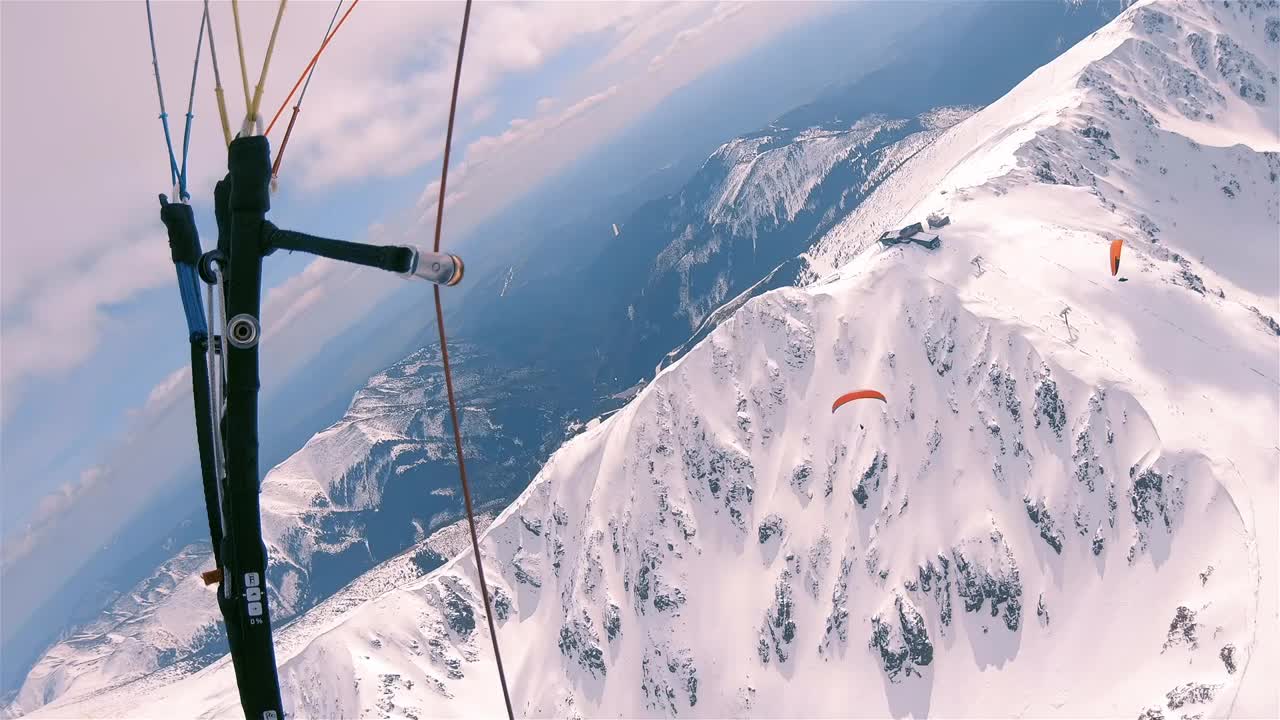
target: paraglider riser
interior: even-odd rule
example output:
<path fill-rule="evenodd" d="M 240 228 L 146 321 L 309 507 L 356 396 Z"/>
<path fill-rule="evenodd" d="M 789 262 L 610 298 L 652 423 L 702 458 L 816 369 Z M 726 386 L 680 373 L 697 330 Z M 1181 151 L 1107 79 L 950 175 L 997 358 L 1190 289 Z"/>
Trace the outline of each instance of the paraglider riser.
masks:
<path fill-rule="evenodd" d="M 232 342 L 223 343 L 227 369 L 226 412 L 222 421 L 227 474 L 222 512 L 228 532 L 222 539 L 221 554 L 226 567 L 218 598 L 226 624 L 243 711 L 248 720 L 282 720 L 284 716 L 274 654 L 266 579 L 267 553 L 262 539 L 259 500 L 260 483 L 258 451 L 259 342 L 236 343 L 234 330 L 230 331 Z M 264 217 L 270 206 L 270 147 L 265 137 L 255 136 L 234 140 L 229 149 L 229 193 L 221 193 L 229 202 L 228 212 L 221 213 L 230 221 L 229 227 L 219 226 L 219 247 L 226 247 L 227 318 L 260 318 L 264 232 L 269 226 Z"/>
<path fill-rule="evenodd" d="M 243 709 L 248 720 L 284 720 L 275 660 L 267 588 L 267 552 L 261 535 L 258 419 L 262 259 L 279 249 L 297 251 L 453 285 L 461 278 L 462 264 L 458 257 L 436 253 L 426 254 L 405 246 L 381 246 L 330 239 L 278 228 L 265 217 L 270 208 L 270 145 L 263 135 L 235 139 L 229 147 L 228 174 L 215 188 L 215 213 L 219 234 L 217 248 L 195 262 L 206 282 L 217 280 L 211 266 L 216 263 L 225 273 L 227 337 L 213 339 L 226 359 L 226 411 L 220 422 L 225 453 L 226 476 L 220 516 L 226 528 L 218 547 L 223 573 L 218 598 L 225 623 Z M 211 538 L 219 540 L 214 514 L 210 513 Z M 197 390 L 196 411 L 209 407 L 206 390 L 203 406 Z M 428 258 L 434 270 L 418 266 Z M 190 251 L 182 252 L 183 261 L 189 261 Z M 210 483 L 206 483 L 206 499 L 210 499 Z M 199 363 L 193 347 L 193 368 Z M 196 253 L 200 245 L 191 232 Z"/>
<path fill-rule="evenodd" d="M 203 487 L 216 568 L 205 579 L 219 584 L 218 601 L 224 619 L 243 711 L 247 720 L 284 720 L 273 645 L 267 583 L 267 552 L 261 533 L 258 421 L 261 290 L 263 258 L 277 250 L 299 251 L 452 286 L 462 279 L 463 263 L 457 256 L 402 246 L 379 246 L 325 238 L 278 228 L 265 217 L 270 208 L 270 146 L 265 136 L 235 138 L 229 146 L 227 176 L 216 184 L 214 208 L 218 231 L 217 247 L 202 256 L 192 208 L 184 202 L 169 203 L 161 194 L 161 218 L 167 229 L 189 331 L 194 407 Z M 212 285 L 222 281 L 225 298 L 226 330 L 206 326 L 199 295 L 198 278 Z M 225 411 L 214 428 L 211 383 L 223 383 L 222 377 L 211 378 L 205 359 L 210 347 L 225 358 Z M 215 450 L 220 436 L 225 464 L 225 478 L 219 478 Z"/>

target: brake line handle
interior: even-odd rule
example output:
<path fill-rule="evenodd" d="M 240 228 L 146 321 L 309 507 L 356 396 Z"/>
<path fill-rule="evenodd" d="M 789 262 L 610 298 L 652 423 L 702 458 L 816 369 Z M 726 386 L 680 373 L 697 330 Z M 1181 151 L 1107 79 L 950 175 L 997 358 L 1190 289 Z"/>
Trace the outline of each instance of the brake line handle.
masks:
<path fill-rule="evenodd" d="M 407 278 L 419 278 L 439 285 L 452 286 L 459 284 L 463 277 L 465 268 L 462 259 L 456 255 L 417 249 L 411 246 L 406 247 L 411 254 L 407 271 L 400 274 Z"/>

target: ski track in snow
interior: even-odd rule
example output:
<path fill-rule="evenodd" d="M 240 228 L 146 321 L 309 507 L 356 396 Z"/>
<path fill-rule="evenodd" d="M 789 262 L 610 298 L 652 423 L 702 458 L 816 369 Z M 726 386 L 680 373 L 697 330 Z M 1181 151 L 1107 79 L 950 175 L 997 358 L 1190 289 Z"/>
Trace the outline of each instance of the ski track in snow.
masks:
<path fill-rule="evenodd" d="M 815 282 L 753 298 L 616 413 L 570 440 L 484 534 L 482 545 L 517 715 L 538 717 L 884 717 L 1276 717 L 1277 623 L 1278 332 L 1265 320 L 1279 316 L 1280 161 L 1280 7 L 1274 2 L 1142 1 L 989 106 L 924 145 L 810 252 Z M 426 578 L 387 581 L 282 630 L 277 656 L 289 716 L 487 717 L 504 715 L 469 548 Z M 163 716 L 177 706 L 203 718 L 239 715 L 233 677 L 225 660 L 177 681 L 175 673 L 48 706 L 33 716 Z M 879 233 L 938 210 L 951 215 L 940 251 L 876 245 Z M 880 389 L 889 402 L 859 401 L 830 413 L 830 399 L 860 386 Z M 1106 244 L 1123 237 L 1122 285 L 1108 274 Z M 791 189 L 766 206 L 789 213 Z M 731 196 L 750 192 L 745 175 Z"/>

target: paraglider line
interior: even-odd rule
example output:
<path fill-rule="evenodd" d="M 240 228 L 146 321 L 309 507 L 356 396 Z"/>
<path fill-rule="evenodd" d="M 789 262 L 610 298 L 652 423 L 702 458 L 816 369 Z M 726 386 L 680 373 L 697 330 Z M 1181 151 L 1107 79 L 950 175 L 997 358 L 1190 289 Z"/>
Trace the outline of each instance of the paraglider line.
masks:
<path fill-rule="evenodd" d="M 203 37 L 208 16 L 207 11 L 202 15 L 195 60 L 193 64 L 192 80 L 184 132 L 182 161 L 180 169 L 173 147 L 167 112 L 164 101 L 154 34 L 154 27 L 150 0 L 145 0 L 150 44 L 158 98 L 161 111 L 159 117 L 161 121 L 170 163 L 171 180 L 180 201 L 185 202 L 188 198 L 186 191 L 186 173 L 196 80 L 198 75 L 200 48 L 199 44 Z"/>
<path fill-rule="evenodd" d="M 246 119 L 246 125 L 257 117 L 269 68 L 273 55 L 278 33 L 288 0 L 280 0 L 278 8 L 260 74 L 248 112 Z"/>
<path fill-rule="evenodd" d="M 194 100 L 202 43 L 208 18 L 208 7 L 206 3 L 204 10 L 198 35 L 196 52 L 193 64 L 192 80 L 189 95 L 188 109 L 185 118 L 182 161 L 178 179 L 179 193 L 180 199 L 184 201 L 190 198 L 187 192 L 187 163 L 193 115 Z"/>
<path fill-rule="evenodd" d="M 339 0 L 327 29 L 324 34 L 320 48 L 307 68 L 299 79 L 306 78 L 297 102 L 294 106 L 292 114 L 272 167 L 272 175 L 273 181 L 278 176 L 285 149 L 291 137 L 291 133 L 301 109 L 310 81 L 314 77 L 315 65 L 334 32 L 334 23 L 338 18 L 338 14 L 341 10 L 344 0 Z M 267 129 L 268 134 L 280 114 L 288 103 L 287 97 Z M 352 10 L 356 3 L 351 6 Z M 295 82 L 295 90 L 297 86 Z"/>
<path fill-rule="evenodd" d="M 322 39 L 322 47 L 328 39 L 333 30 L 334 25 L 340 11 L 345 0 L 339 0 L 332 16 L 329 24 Z M 298 107 L 302 104 L 304 98 L 310 82 L 314 74 L 314 67 L 312 72 L 307 74 L 298 101 Z"/>
<path fill-rule="evenodd" d="M 242 81 L 246 111 L 247 113 L 251 106 L 251 102 L 243 42 L 241 28 L 238 0 L 231 0 L 233 16 Z"/>
<path fill-rule="evenodd" d="M 204 0 L 206 19 L 207 17 L 206 27 L 210 43 L 209 47 L 215 80 L 215 85 L 214 89 L 222 128 L 226 145 L 230 145 L 232 138 L 226 109 L 225 98 L 220 76 L 219 67 L 217 62 L 216 51 L 212 28 L 212 20 L 208 13 L 208 0 Z"/>
<path fill-rule="evenodd" d="M 268 125 L 264 135 L 269 133 L 295 93 L 308 75 L 329 43 L 340 29 L 347 18 L 358 4 L 360 0 L 354 0 L 337 24 L 333 31 L 329 33 L 319 49 L 305 68 L 288 95 L 282 103 L 272 120 Z"/>
<path fill-rule="evenodd" d="M 490 598 L 485 578 L 463 452 L 460 428 L 449 360 L 439 284 L 433 286 L 435 309 L 442 361 L 454 438 L 454 442 L 473 552 L 481 591 L 485 604 L 487 621 L 495 655 L 495 659 L 507 712 L 508 718 L 514 720 L 514 714 L 506 679 L 499 646 Z M 437 253 L 440 248 L 446 183 L 464 52 L 472 0 L 467 0 L 465 7 L 452 92 L 443 159 L 434 241 L 434 248 Z"/>
<path fill-rule="evenodd" d="M 154 73 L 161 112 L 159 117 L 161 121 L 170 162 L 171 176 L 171 182 L 176 185 L 178 181 L 178 169 L 176 159 L 173 151 L 170 132 L 168 124 L 158 65 L 158 60 L 155 42 L 150 0 L 146 0 L 145 6 L 147 15 L 148 26 Z"/>

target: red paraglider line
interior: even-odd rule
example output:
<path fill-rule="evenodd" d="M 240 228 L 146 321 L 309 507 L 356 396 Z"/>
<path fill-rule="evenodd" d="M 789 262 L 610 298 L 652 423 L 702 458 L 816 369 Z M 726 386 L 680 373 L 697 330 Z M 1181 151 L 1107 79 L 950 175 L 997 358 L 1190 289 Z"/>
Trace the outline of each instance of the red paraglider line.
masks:
<path fill-rule="evenodd" d="M 288 95 L 274 116 L 263 135 L 269 135 L 272 129 L 297 90 L 314 66 L 329 43 L 338 32 L 345 21 L 361 0 L 355 0 L 343 15 L 332 32 L 328 36 L 305 68 Z"/>
<path fill-rule="evenodd" d="M 482 597 L 485 604 L 487 622 L 495 655 L 495 660 L 508 718 L 514 720 L 515 716 L 507 682 L 494 621 L 493 605 L 485 577 L 465 463 L 460 425 L 445 331 L 440 286 L 433 285 L 435 310 L 442 361 L 460 481 L 462 487 L 470 537 Z M 466 0 L 459 43 L 446 133 L 434 238 L 434 248 L 438 253 L 441 243 L 441 236 L 450 152 L 455 120 L 462 68 L 472 2 Z"/>

